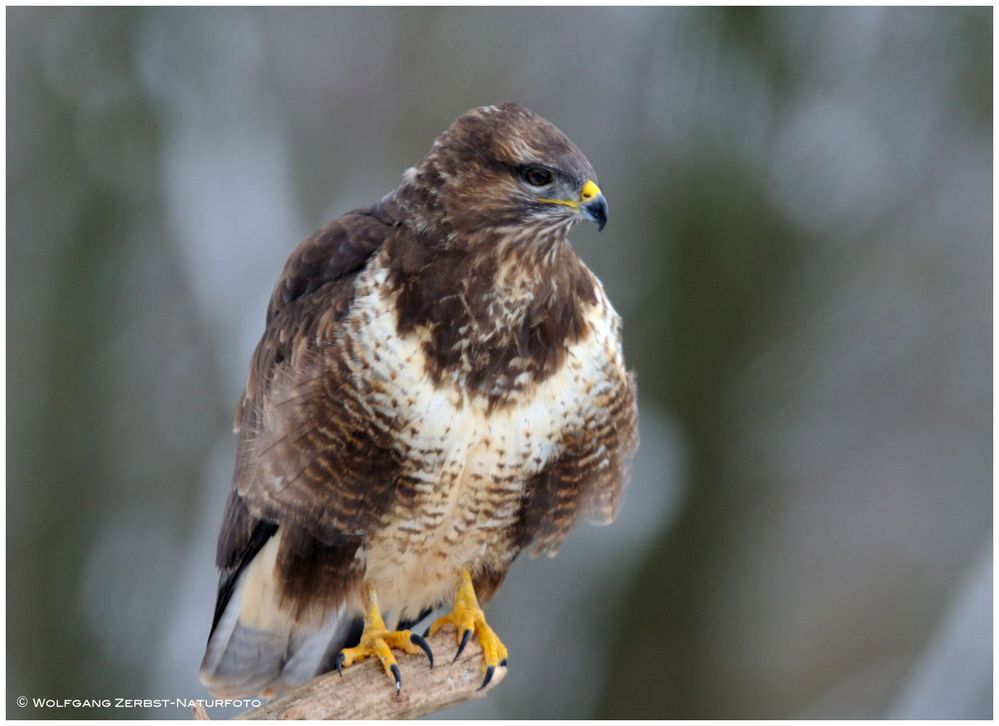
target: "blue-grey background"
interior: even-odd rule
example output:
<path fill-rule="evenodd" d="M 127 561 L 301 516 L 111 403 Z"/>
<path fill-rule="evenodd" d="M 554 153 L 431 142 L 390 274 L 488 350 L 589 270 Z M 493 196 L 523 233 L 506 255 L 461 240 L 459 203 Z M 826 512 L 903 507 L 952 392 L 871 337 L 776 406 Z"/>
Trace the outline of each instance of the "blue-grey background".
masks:
<path fill-rule="evenodd" d="M 381 197 L 458 113 L 478 104 L 517 100 L 561 126 L 590 157 L 612 208 L 607 230 L 579 229 L 573 238 L 625 320 L 625 352 L 640 381 L 642 444 L 620 520 L 612 528 L 579 528 L 556 560 L 519 561 L 489 615 L 512 651 L 510 676 L 491 697 L 444 714 L 469 717 L 990 717 L 992 713 L 992 453 L 991 449 L 992 9 L 610 9 L 545 9 L 160 9 L 14 8 L 7 12 L 7 715 L 13 717 L 187 716 L 183 709 L 19 709 L 15 698 L 173 698 L 205 695 L 195 679 L 214 599 L 213 547 L 235 449 L 229 425 L 275 276 L 296 242 L 333 216 Z"/>

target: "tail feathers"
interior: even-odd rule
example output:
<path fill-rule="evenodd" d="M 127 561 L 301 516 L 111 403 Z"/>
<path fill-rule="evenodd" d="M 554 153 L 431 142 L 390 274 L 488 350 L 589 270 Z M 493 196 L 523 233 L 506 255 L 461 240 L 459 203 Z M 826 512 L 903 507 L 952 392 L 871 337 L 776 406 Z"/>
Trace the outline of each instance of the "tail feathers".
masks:
<path fill-rule="evenodd" d="M 298 622 L 279 606 L 273 581 L 273 564 L 276 542 L 265 546 L 241 575 L 210 636 L 199 674 L 201 681 L 213 695 L 225 698 L 235 698 L 253 695 L 273 696 L 307 681 L 322 672 L 327 665 L 331 651 L 338 652 L 353 629 L 353 618 L 346 616 L 343 608 L 313 622 Z"/>
<path fill-rule="evenodd" d="M 203 684 L 216 696 L 231 698 L 260 694 L 281 673 L 289 643 L 290 631 L 270 631 L 248 626 L 240 622 L 238 606 L 241 592 L 237 590 L 209 640 L 199 674 Z"/>
<path fill-rule="evenodd" d="M 327 652 L 332 648 L 338 652 L 343 647 L 344 636 L 340 635 L 344 628 L 342 611 L 328 618 L 321 629 L 314 631 L 298 631 L 292 633 L 289 657 L 284 663 L 278 678 L 269 685 L 267 690 L 272 690 L 276 693 L 300 685 L 323 672 Z"/>

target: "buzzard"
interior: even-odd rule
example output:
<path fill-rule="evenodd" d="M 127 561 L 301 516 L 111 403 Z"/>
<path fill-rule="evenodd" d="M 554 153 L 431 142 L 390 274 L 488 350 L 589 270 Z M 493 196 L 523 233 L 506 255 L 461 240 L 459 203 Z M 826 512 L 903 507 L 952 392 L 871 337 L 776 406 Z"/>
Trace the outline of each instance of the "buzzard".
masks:
<path fill-rule="evenodd" d="M 235 419 L 238 444 L 234 475 L 218 540 L 217 565 L 221 571 L 214 618 L 199 677 L 217 696 L 273 695 L 322 673 L 375 655 L 399 690 L 402 676 L 392 650 L 433 655 L 424 639 L 407 629 L 439 606 L 454 608 L 429 629 L 454 628 L 459 652 L 473 635 L 483 649 L 484 687 L 508 654 L 480 609 L 496 592 L 520 552 L 555 554 L 572 525 L 581 518 L 608 524 L 617 512 L 637 438 L 636 386 L 621 357 L 621 324 L 600 283 L 571 248 L 566 235 L 580 219 L 605 227 L 608 209 L 591 165 L 575 145 L 551 123 L 513 102 L 470 110 L 453 122 L 395 190 L 368 208 L 348 212 L 303 241 L 291 255 L 274 290 Z"/>

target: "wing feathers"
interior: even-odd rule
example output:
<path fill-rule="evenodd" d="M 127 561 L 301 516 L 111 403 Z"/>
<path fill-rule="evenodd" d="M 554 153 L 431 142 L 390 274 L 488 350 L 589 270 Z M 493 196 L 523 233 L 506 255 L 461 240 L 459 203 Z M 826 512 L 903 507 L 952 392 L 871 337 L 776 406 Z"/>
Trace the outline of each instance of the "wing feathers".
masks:
<path fill-rule="evenodd" d="M 321 408 L 346 398 L 329 394 L 347 381 L 331 379 L 349 374 L 335 362 L 339 325 L 352 300 L 354 280 L 390 234 L 394 224 L 387 210 L 376 209 L 345 214 L 301 243 L 291 255 L 274 290 L 267 312 L 267 327 L 252 359 L 248 381 L 233 422 L 239 440 L 233 483 L 218 543 L 217 563 L 222 573 L 210 637 L 201 669 L 201 680 L 215 693 L 228 695 L 275 691 L 311 678 L 321 669 L 332 648 L 338 651 L 354 622 L 342 614 L 351 588 L 357 584 L 355 555 L 359 541 L 344 524 L 344 511 L 362 509 L 371 477 L 380 477 L 379 486 L 392 486 L 385 465 L 371 465 L 372 447 L 364 440 L 362 450 L 351 450 L 342 432 L 364 431 L 360 414 L 351 418 L 345 406 L 333 411 Z M 343 429 L 331 437 L 326 428 L 333 420 Z"/>

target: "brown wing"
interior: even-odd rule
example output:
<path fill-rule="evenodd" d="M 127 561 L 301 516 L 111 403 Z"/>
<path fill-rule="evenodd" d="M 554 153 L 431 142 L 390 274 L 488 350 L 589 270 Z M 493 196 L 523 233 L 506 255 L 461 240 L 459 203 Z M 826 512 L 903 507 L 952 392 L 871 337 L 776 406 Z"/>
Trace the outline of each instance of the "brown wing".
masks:
<path fill-rule="evenodd" d="M 604 383 L 594 389 L 587 414 L 580 429 L 567 431 L 560 446 L 561 453 L 528 483 L 522 504 L 518 535 L 519 545 L 535 554 L 543 553 L 554 556 L 572 527 L 582 515 L 597 523 L 604 524 L 612 522 L 618 511 L 631 460 L 638 444 L 637 413 L 634 376 L 623 368 L 618 361 L 607 360 Z"/>
<path fill-rule="evenodd" d="M 390 443 L 364 406 L 364 384 L 345 367 L 353 334 L 342 322 L 352 302 L 355 278 L 393 231 L 393 223 L 378 210 L 345 214 L 303 242 L 290 256 L 268 306 L 266 330 L 254 354 L 247 384 L 234 419 L 238 442 L 233 484 L 218 542 L 217 563 L 222 571 L 217 612 L 221 612 L 239 573 L 280 525 L 283 533 L 278 558 L 283 597 L 294 601 L 322 596 L 327 605 L 340 594 L 328 589 L 324 594 L 306 591 L 326 579 L 333 588 L 336 578 L 311 576 L 348 568 L 364 531 L 391 497 L 397 462 Z"/>

